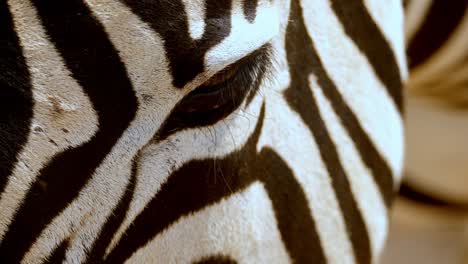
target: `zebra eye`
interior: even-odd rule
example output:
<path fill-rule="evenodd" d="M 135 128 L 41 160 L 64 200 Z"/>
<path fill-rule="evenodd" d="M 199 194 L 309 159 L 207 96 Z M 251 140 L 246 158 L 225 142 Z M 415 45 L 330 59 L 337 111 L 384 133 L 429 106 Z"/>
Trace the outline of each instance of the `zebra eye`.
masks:
<path fill-rule="evenodd" d="M 269 62 L 268 57 L 270 46 L 266 45 L 240 60 L 235 63 L 228 66 L 216 74 L 207 81 L 184 97 L 176 106 L 158 133 L 160 138 L 164 138 L 170 134 L 182 129 L 212 125 L 233 112 L 239 107 L 247 96 L 250 98 L 250 94 L 254 95 L 260 83 Z"/>
<path fill-rule="evenodd" d="M 242 67 L 241 62 L 230 65 L 213 76 L 199 87 L 195 89 L 182 99 L 177 108 L 180 113 L 184 112 L 188 114 L 205 113 L 218 109 L 222 107 L 236 99 L 236 96 L 242 95 L 242 87 L 233 87 L 232 82 L 239 78 L 237 75 Z"/>

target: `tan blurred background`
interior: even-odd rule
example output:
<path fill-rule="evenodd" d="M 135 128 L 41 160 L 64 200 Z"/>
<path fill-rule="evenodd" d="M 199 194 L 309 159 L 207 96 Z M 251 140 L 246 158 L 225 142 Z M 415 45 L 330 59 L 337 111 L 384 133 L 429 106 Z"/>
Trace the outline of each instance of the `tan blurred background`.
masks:
<path fill-rule="evenodd" d="M 468 109 L 453 109 L 445 106 L 439 102 L 419 97 L 410 98 L 407 103 L 407 170 L 414 175 L 406 181 L 412 182 L 423 191 L 460 204 L 468 200 Z M 408 264 L 420 263 L 435 264 L 468 264 L 468 208 L 449 206 L 436 206 L 401 198 L 396 201 L 391 214 L 390 235 L 388 240 L 387 247 L 382 259 L 382 264 L 391 264 L 395 263 Z"/>

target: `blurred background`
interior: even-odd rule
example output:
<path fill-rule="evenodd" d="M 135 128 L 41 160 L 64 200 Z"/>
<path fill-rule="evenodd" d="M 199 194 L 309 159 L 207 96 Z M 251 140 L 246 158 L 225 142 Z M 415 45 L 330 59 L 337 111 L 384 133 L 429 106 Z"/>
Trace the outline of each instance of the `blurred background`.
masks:
<path fill-rule="evenodd" d="M 396 201 L 391 212 L 390 234 L 382 260 L 383 264 L 397 263 L 458 264 L 468 264 L 468 0 L 410 0 L 404 2 L 405 6 L 407 51 L 410 68 L 410 77 L 406 89 L 406 106 L 405 121 L 407 126 L 406 137 L 407 144 L 405 177 L 399 197 Z"/>
<path fill-rule="evenodd" d="M 407 134 L 407 157 L 406 178 L 400 194 L 400 198 L 396 200 L 391 213 L 390 234 L 382 264 L 400 263 L 405 264 L 416 263 L 439 264 L 468 264 L 468 125 L 468 109 L 452 109 L 439 102 L 426 98 L 413 98 L 409 97 L 406 110 Z"/>

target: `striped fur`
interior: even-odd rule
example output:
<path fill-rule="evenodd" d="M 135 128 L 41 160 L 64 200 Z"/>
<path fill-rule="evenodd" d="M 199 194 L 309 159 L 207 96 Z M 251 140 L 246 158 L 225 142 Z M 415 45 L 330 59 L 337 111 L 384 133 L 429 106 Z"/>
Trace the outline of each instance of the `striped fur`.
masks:
<path fill-rule="evenodd" d="M 387 234 L 387 216 L 402 169 L 403 142 L 401 85 L 406 76 L 403 37 L 403 13 L 400 1 L 347 0 L 70 0 L 11 0 L 0 2 L 0 70 L 1 128 L 1 132 L 0 260 L 5 263 L 313 263 L 369 263 L 377 261 Z M 234 74 L 221 84 L 211 85 L 228 74 Z M 213 103 L 213 95 L 223 90 L 218 99 L 222 104 Z"/>

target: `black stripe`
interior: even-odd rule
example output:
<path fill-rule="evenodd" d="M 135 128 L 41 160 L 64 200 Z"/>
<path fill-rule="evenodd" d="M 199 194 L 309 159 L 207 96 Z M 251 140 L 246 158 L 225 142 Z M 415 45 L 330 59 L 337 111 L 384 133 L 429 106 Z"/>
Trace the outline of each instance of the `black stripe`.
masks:
<path fill-rule="evenodd" d="M 0 258 L 6 263 L 18 263 L 42 231 L 78 194 L 127 127 L 134 117 L 137 109 L 137 101 L 125 69 L 118 55 L 101 24 L 94 18 L 85 4 L 78 0 L 52 0 L 48 1 L 34 0 L 34 4 L 51 40 L 63 58 L 67 67 L 89 97 L 98 116 L 99 130 L 90 141 L 76 148 L 65 151 L 55 156 L 40 172 L 37 179 L 32 185 L 8 230 L 3 239 L 0 249 Z"/>
<path fill-rule="evenodd" d="M 69 240 L 67 239 L 63 241 L 62 242 L 58 247 L 54 250 L 50 257 L 48 257 L 44 264 L 52 264 L 63 263 L 65 260 L 67 249 L 69 246 Z"/>
<path fill-rule="evenodd" d="M 17 157 L 27 140 L 29 134 L 33 108 L 32 93 L 32 86 L 27 65 L 21 49 L 20 42 L 14 28 L 12 17 L 8 8 L 6 1 L 0 1 L 0 105 L 0 195 L 3 191 L 7 182 L 7 178 L 11 173 L 17 161 Z"/>
<path fill-rule="evenodd" d="M 386 88 L 388 93 L 393 100 L 398 109 L 402 112 L 402 80 L 396 58 L 389 44 L 368 12 L 362 0 L 332 0 L 332 7 L 344 28 L 346 33 L 354 42 L 365 55 L 373 67 L 375 72 Z"/>
<path fill-rule="evenodd" d="M 184 6 L 181 0 L 121 0 L 136 14 L 145 22 L 149 24 L 155 31 L 161 35 L 164 41 L 165 50 L 169 60 L 169 64 L 173 77 L 173 86 L 181 88 L 190 81 L 198 74 L 204 71 L 204 61 L 206 52 L 221 41 L 228 36 L 231 30 L 231 18 L 232 0 L 206 0 L 206 7 L 205 30 L 201 40 L 193 40 L 190 36 L 188 27 L 187 16 L 184 10 Z"/>
<path fill-rule="evenodd" d="M 322 119 L 308 80 L 311 73 L 317 77 L 323 91 L 327 94 L 327 90 L 336 89 L 327 74 L 317 54 L 312 42 L 307 33 L 302 11 L 297 0 L 291 2 L 291 19 L 294 19 L 289 24 L 286 37 L 288 41 L 286 43 L 287 57 L 290 68 L 291 76 L 291 85 L 285 92 L 284 96 L 287 101 L 294 111 L 298 113 L 313 135 L 318 146 L 321 157 L 325 164 L 331 178 L 331 182 L 344 217 L 347 233 L 352 243 L 357 262 L 360 263 L 371 263 L 370 243 L 367 230 L 363 219 L 351 190 L 347 176 L 343 168 L 338 155 L 336 147 L 332 140 L 324 122 Z"/>
<path fill-rule="evenodd" d="M 88 255 L 88 259 L 84 263 L 95 264 L 101 263 L 104 261 L 104 257 L 107 248 L 110 244 L 115 234 L 118 230 L 125 219 L 127 215 L 130 204 L 132 200 L 135 189 L 136 178 L 138 173 L 138 154 L 134 159 L 132 167 L 131 176 L 129 182 L 127 186 L 124 194 L 102 228 L 98 237 L 93 244 L 91 251 Z"/>
<path fill-rule="evenodd" d="M 243 8 L 244 14 L 247 20 L 252 23 L 254 22 L 257 14 L 258 2 L 258 0 L 244 0 L 243 3 Z"/>
<path fill-rule="evenodd" d="M 202 259 L 202 260 L 194 262 L 194 264 L 236 264 L 237 262 L 231 258 L 226 256 L 218 255 L 214 256 L 208 257 Z"/>
<path fill-rule="evenodd" d="M 468 204 L 457 201 L 452 200 L 446 197 L 442 197 L 433 193 L 427 191 L 423 188 L 419 188 L 413 184 L 407 182 L 403 182 L 400 188 L 399 193 L 400 197 L 402 197 L 412 201 L 431 206 L 446 209 L 456 210 L 459 211 L 463 211 L 468 209 Z"/>
<path fill-rule="evenodd" d="M 271 148 L 264 148 L 259 155 L 259 162 L 261 166 L 251 172 L 259 174 L 272 202 L 279 229 L 281 236 L 290 256 L 294 263 L 325 263 L 325 257 L 316 228 L 315 223 L 311 216 L 311 211 L 305 194 L 290 168 L 286 164 Z"/>
<path fill-rule="evenodd" d="M 461 22 L 467 10 L 468 4 L 468 0 L 452 0 L 448 1 L 444 0 L 433 0 L 431 7 L 425 18 L 424 22 L 415 35 L 409 45 L 407 52 L 409 59 L 409 64 L 410 68 L 415 68 L 423 63 L 440 48 L 449 38 Z"/>
<path fill-rule="evenodd" d="M 256 147 L 263 123 L 264 115 L 264 108 L 262 108 L 258 123 L 253 133 L 243 148 L 223 158 L 191 161 L 172 174 L 156 195 L 148 204 L 145 210 L 141 212 L 106 259 L 106 263 L 122 263 L 140 248 L 183 216 L 194 213 L 231 195 L 244 189 L 257 180 L 263 182 L 273 205 L 282 239 L 292 258 L 299 263 L 324 263 L 324 256 L 304 192 L 291 171 L 283 160 L 270 149 L 264 149 L 257 154 Z"/>

